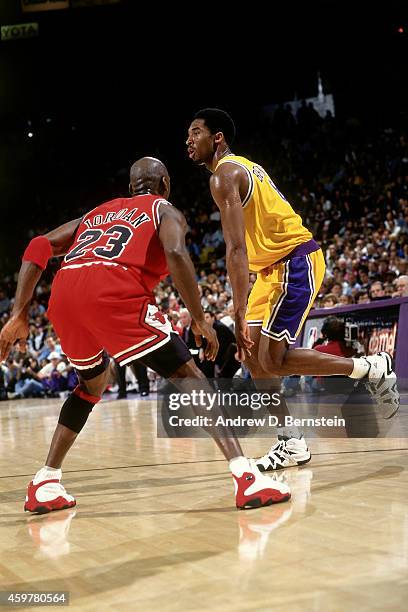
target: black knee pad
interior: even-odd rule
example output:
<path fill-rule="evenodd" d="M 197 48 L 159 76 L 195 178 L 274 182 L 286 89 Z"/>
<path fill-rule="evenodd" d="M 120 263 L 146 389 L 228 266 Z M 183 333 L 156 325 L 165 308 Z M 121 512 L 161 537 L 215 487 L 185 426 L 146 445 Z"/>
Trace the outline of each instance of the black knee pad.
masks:
<path fill-rule="evenodd" d="M 80 397 L 73 391 L 64 403 L 61 410 L 58 422 L 78 434 L 84 426 L 96 402 L 89 401 Z"/>

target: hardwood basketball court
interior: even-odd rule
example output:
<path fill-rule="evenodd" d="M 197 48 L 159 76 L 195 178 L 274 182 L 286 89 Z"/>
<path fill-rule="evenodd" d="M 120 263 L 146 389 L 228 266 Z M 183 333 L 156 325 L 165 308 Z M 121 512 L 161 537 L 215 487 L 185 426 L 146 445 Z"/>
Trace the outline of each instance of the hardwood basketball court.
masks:
<path fill-rule="evenodd" d="M 232 480 L 226 463 L 210 439 L 157 439 L 155 402 L 136 400 L 103 402 L 94 412 L 64 465 L 63 485 L 77 498 L 77 508 L 40 516 L 27 515 L 23 511 L 26 484 L 43 463 L 61 405 L 61 400 L 24 400 L 0 403 L 0 590 L 27 591 L 69 591 L 71 610 L 214 610 L 218 611 L 257 610 L 405 610 L 408 592 L 408 533 L 407 529 L 408 445 L 406 438 L 361 439 L 311 439 L 312 461 L 301 468 L 292 468 L 279 473 L 292 488 L 292 501 L 265 508 L 240 512 L 235 509 Z M 268 450 L 269 439 L 243 440 L 244 451 L 250 456 L 258 456 Z"/>

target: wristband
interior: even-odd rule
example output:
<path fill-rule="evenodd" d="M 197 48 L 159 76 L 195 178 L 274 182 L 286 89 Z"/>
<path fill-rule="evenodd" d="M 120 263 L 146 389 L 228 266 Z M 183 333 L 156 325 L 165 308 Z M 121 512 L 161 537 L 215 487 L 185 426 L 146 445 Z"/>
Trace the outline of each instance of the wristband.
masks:
<path fill-rule="evenodd" d="M 44 236 L 37 236 L 31 240 L 24 253 L 21 261 L 27 261 L 35 264 L 43 270 L 46 268 L 48 261 L 52 256 L 52 249 L 50 241 Z"/>

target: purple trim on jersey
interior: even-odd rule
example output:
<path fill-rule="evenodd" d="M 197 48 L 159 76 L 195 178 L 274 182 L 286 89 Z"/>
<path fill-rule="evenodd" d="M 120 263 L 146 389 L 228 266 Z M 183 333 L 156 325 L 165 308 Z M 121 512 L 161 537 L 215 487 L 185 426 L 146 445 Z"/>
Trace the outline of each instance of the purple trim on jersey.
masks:
<path fill-rule="evenodd" d="M 272 311 L 267 326 L 262 328 L 262 333 L 276 340 L 286 339 L 289 343 L 293 343 L 305 312 L 309 306 L 313 297 L 315 287 L 313 275 L 313 267 L 309 255 L 301 256 L 296 255 L 294 259 L 290 259 L 285 265 L 285 271 L 283 283 L 283 292 Z"/>

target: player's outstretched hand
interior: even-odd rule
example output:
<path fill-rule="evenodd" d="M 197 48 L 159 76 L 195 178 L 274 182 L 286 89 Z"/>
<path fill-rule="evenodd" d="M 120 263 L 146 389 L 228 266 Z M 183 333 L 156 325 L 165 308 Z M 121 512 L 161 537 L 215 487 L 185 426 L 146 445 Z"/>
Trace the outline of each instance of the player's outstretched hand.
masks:
<path fill-rule="evenodd" d="M 207 345 L 204 351 L 205 357 L 207 360 L 214 361 L 218 352 L 219 344 L 216 333 L 212 325 L 203 320 L 199 323 L 195 321 L 192 322 L 192 330 L 194 334 L 196 345 L 197 347 L 201 347 L 202 343 L 202 335 L 207 341 Z"/>
<path fill-rule="evenodd" d="M 0 335 L 0 362 L 6 360 L 16 340 L 21 339 L 26 339 L 29 332 L 27 317 L 25 316 L 16 317 L 12 316 L 2 329 Z"/>
<path fill-rule="evenodd" d="M 251 348 L 254 343 L 251 339 L 249 329 L 248 323 L 244 319 L 240 319 L 236 318 L 235 323 L 235 332 L 237 347 L 237 351 L 235 357 L 238 361 L 243 362 L 247 359 L 246 358 L 251 356 Z"/>

